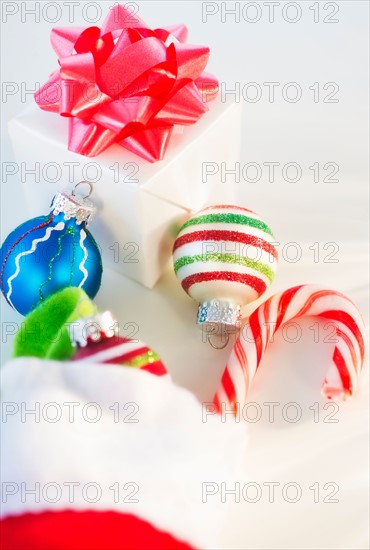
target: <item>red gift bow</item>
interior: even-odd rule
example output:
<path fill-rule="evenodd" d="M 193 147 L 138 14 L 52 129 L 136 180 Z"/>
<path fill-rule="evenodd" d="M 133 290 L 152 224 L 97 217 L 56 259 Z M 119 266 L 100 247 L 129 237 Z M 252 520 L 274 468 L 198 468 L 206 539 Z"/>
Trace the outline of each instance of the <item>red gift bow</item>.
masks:
<path fill-rule="evenodd" d="M 60 69 L 55 71 L 35 95 L 35 99 L 40 108 L 69 118 L 69 129 L 68 150 L 90 157 L 98 155 L 113 143 L 117 143 L 151 162 L 162 159 L 166 150 L 174 125 L 187 125 L 195 123 L 208 109 L 206 102 L 215 97 L 218 91 L 218 80 L 203 71 L 209 59 L 209 47 L 185 44 L 187 29 L 184 24 L 152 30 L 138 17 L 122 6 L 116 4 L 110 11 L 101 28 L 54 28 L 51 33 L 51 43 L 59 59 Z"/>

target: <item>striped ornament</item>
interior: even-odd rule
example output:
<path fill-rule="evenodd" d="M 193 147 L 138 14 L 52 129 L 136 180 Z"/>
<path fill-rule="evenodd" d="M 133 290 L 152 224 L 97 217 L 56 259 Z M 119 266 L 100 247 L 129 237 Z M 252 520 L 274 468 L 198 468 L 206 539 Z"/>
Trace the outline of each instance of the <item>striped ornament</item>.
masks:
<path fill-rule="evenodd" d="M 322 392 L 328 399 L 339 398 L 344 400 L 353 395 L 356 389 L 365 354 L 364 332 L 365 328 L 362 318 L 357 308 L 350 299 L 340 293 L 313 285 L 300 285 L 274 295 L 258 307 L 251 315 L 239 338 L 236 342 L 222 377 L 221 383 L 213 402 L 218 412 L 232 409 L 236 417 L 244 405 L 254 376 L 268 344 L 276 332 L 286 323 L 304 316 L 316 316 L 324 319 L 335 326 L 336 340 L 330 365 L 322 387 Z M 242 335 L 249 335 L 248 339 Z"/>
<path fill-rule="evenodd" d="M 250 210 L 238 206 L 220 205 L 206 208 L 199 212 L 182 226 L 175 242 L 173 250 L 174 270 L 183 288 L 191 297 L 199 302 L 216 299 L 227 301 L 242 305 L 255 300 L 265 292 L 275 276 L 278 256 L 271 229 L 259 216 Z"/>
<path fill-rule="evenodd" d="M 85 347 L 79 348 L 73 358 L 74 361 L 81 361 L 108 364 L 115 364 L 132 367 L 146 371 L 158 376 L 168 374 L 166 369 L 157 353 L 140 341 L 128 339 L 118 336 L 114 336 L 95 342 L 91 342 Z"/>

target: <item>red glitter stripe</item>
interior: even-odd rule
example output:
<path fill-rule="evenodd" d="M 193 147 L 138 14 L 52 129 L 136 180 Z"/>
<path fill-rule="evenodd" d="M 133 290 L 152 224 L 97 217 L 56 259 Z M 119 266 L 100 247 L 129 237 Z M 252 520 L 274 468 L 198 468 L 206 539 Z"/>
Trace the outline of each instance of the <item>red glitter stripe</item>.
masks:
<path fill-rule="evenodd" d="M 161 361 L 157 361 L 140 368 L 142 369 L 139 370 L 143 370 L 149 372 L 154 375 L 161 376 L 168 374 L 166 369 Z"/>
<path fill-rule="evenodd" d="M 86 347 L 82 347 L 76 352 L 75 359 L 81 360 L 87 357 L 94 357 L 98 353 L 100 353 L 119 345 L 124 344 L 122 343 L 132 342 L 132 340 L 118 336 L 113 336 L 100 341 L 88 343 L 90 344 Z"/>
<path fill-rule="evenodd" d="M 212 272 L 196 273 L 185 278 L 181 284 L 186 293 L 193 284 L 217 280 L 222 280 L 226 282 L 228 281 L 241 283 L 251 287 L 257 292 L 259 297 L 266 289 L 266 284 L 263 280 L 251 275 L 226 271 L 216 271 Z"/>
<path fill-rule="evenodd" d="M 333 310 L 331 311 L 326 311 L 318 315 L 318 316 L 330 319 L 336 321 L 341 322 L 347 326 L 351 331 L 354 335 L 358 343 L 360 349 L 361 357 L 361 364 L 364 358 L 365 352 L 365 345 L 361 331 L 359 327 L 355 321 L 352 316 L 345 312 L 340 310 Z"/>
<path fill-rule="evenodd" d="M 231 408 L 234 413 L 234 415 L 236 415 L 237 407 L 237 400 L 235 388 L 229 372 L 228 367 L 227 367 L 224 372 L 222 379 L 222 383 L 223 387 L 228 399 L 229 404 Z"/>
<path fill-rule="evenodd" d="M 132 360 L 136 357 L 146 353 L 151 350 L 148 349 L 150 348 L 144 347 L 139 348 L 136 350 L 129 352 L 125 352 L 113 358 L 112 358 L 107 359 L 103 361 L 101 362 L 105 364 L 109 364 L 112 362 L 115 364 Z M 120 346 L 120 344 L 117 345 Z"/>
<path fill-rule="evenodd" d="M 350 376 L 348 370 L 347 365 L 342 355 L 336 346 L 333 355 L 333 360 L 337 368 L 342 382 L 343 388 L 351 394 L 352 394 L 352 384 Z"/>
<path fill-rule="evenodd" d="M 257 247 L 272 255 L 276 259 L 279 257 L 276 249 L 273 245 L 261 238 L 251 235 L 236 231 L 222 230 L 203 230 L 201 231 L 197 231 L 185 234 L 177 238 L 174 244 L 173 252 L 181 246 L 192 242 L 203 241 L 227 241 L 232 242 L 237 241 L 240 243 Z"/>
<path fill-rule="evenodd" d="M 50 215 L 46 221 L 42 223 L 35 227 L 29 229 L 16 240 L 8 251 L 3 261 L 1 270 L 0 275 L 0 286 L 2 289 L 5 297 L 10 306 L 11 305 L 7 298 L 5 294 L 5 291 L 3 285 L 3 275 L 5 268 L 6 263 L 9 256 L 15 247 L 25 236 L 34 231 L 38 229 L 40 229 L 50 224 L 54 217 L 54 214 L 50 214 Z"/>

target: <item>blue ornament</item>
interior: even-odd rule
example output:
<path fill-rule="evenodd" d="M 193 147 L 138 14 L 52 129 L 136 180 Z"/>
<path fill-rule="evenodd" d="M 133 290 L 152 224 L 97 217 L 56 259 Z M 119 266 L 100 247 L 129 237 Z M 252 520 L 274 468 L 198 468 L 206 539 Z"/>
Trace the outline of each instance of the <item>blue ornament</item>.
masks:
<path fill-rule="evenodd" d="M 94 239 L 86 227 L 94 216 L 96 209 L 92 202 L 86 198 L 75 194 L 74 189 L 72 192 L 64 191 L 56 194 L 52 202 L 50 215 L 34 218 L 22 224 L 9 234 L 1 248 L 1 265 L 0 282 L 1 290 L 8 303 L 22 315 L 26 315 L 53 293 L 69 286 L 80 287 L 93 299 L 101 286 L 102 264 L 100 252 Z"/>

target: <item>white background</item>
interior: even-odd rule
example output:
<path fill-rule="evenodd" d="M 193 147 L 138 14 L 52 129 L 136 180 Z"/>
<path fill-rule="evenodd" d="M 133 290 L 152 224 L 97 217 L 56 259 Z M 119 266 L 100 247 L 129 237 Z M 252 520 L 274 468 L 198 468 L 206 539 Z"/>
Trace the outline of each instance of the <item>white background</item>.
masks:
<path fill-rule="evenodd" d="M 278 2 L 271 22 L 266 3 L 258 2 L 261 18 L 253 24 L 247 20 L 256 17 L 256 7 L 243 11 L 244 3 L 236 3 L 241 16 L 224 14 L 235 2 L 151 2 L 137 2 L 140 16 L 153 27 L 183 22 L 190 28 L 189 43 L 210 45 L 211 55 L 208 70 L 216 74 L 227 89 L 253 82 L 258 84 L 257 88 L 249 88 L 243 102 L 243 142 L 240 164 L 259 163 L 263 175 L 256 184 L 240 179 L 237 202 L 265 216 L 280 243 L 297 242 L 302 254 L 297 262 L 283 256 L 271 293 L 302 282 L 318 282 L 347 293 L 358 305 L 368 324 L 368 73 L 369 6 L 367 2 L 300 2 L 301 18 L 294 24 L 295 7 L 287 9 L 286 2 Z M 335 423 L 322 422 L 327 412 L 318 392 L 329 351 L 323 344 L 313 345 L 312 321 L 302 322 L 303 338 L 295 344 L 289 344 L 279 337 L 266 354 L 250 398 L 261 406 L 263 413 L 259 423 L 248 422 L 251 436 L 248 452 L 234 479 L 241 483 L 258 482 L 263 490 L 261 499 L 255 504 L 229 496 L 225 505 L 226 522 L 223 540 L 224 548 L 257 549 L 297 548 L 301 549 L 368 548 L 367 466 L 368 462 L 368 379 L 365 371 L 359 395 L 350 403 L 340 404 Z M 138 337 L 151 345 L 159 352 L 175 380 L 195 392 L 200 398 L 210 399 L 231 348 L 215 352 L 202 338 L 194 323 L 196 305 L 182 292 L 170 268 L 152 291 L 107 270 L 96 302 L 101 309 L 113 309 L 120 323 L 135 322 L 139 328 Z M 51 28 L 70 24 L 66 2 L 60 2 L 62 18 L 54 24 L 55 8 L 42 9 L 49 2 L 41 2 L 39 19 L 23 10 L 34 8 L 34 2 L 9 2 L 2 5 L 2 79 L 19 91 L 2 98 L 2 139 L 3 163 L 13 159 L 7 132 L 7 121 L 32 101 L 32 93 L 23 98 L 21 90 L 34 88 L 36 82 L 43 83 L 58 64 L 48 40 Z M 2 182 L 2 240 L 26 215 L 16 176 Z M 21 319 L 2 299 L 2 361 L 10 357 L 12 338 L 5 333 L 11 322 L 19 323 Z M 104 15 L 111 2 L 91 2 L 87 12 L 82 1 L 75 9 L 73 25 L 90 26 L 83 18 L 96 19 L 96 5 Z M 302 499 L 296 503 L 286 503 L 281 488 L 287 482 L 297 482 L 302 488 Z M 289 423 L 282 416 L 283 405 L 291 401 L 299 403 L 303 412 L 301 421 Z M 285 180 L 281 167 L 290 161 L 299 164 L 303 173 L 300 181 L 293 183 Z M 282 92 L 284 85 L 294 81 L 302 92 L 302 98 L 295 103 L 287 101 Z M 328 481 L 339 485 L 338 503 L 322 502 L 330 491 L 322 489 Z M 324 182 L 324 165 L 330 161 L 338 165 L 337 182 Z M 280 482 L 273 504 L 269 502 L 267 488 L 261 484 L 271 481 Z M 275 422 L 269 423 L 267 407 L 262 403 L 277 401 Z M 323 89 L 331 81 L 339 89 L 333 97 L 338 102 L 328 103 L 323 100 L 333 88 Z M 335 262 L 325 261 L 327 243 L 336 243 Z M 271 183 L 264 162 L 280 162 Z M 270 103 L 267 82 L 278 82 L 274 98 Z M 320 180 L 317 184 L 309 167 L 319 162 Z M 319 402 L 320 420 L 316 424 L 310 407 Z M 322 490 L 317 504 L 313 492 L 310 488 L 316 481 Z M 5 4 L 18 6 L 17 14 L 5 16 Z M 311 88 L 316 81 L 320 92 L 318 103 Z M 256 89 L 261 89 L 262 98 L 252 103 Z M 312 245 L 320 247 L 319 259 L 313 254 Z M 206 17 L 207 5 L 218 13 Z M 339 20 L 331 23 L 324 23 L 324 17 Z"/>

